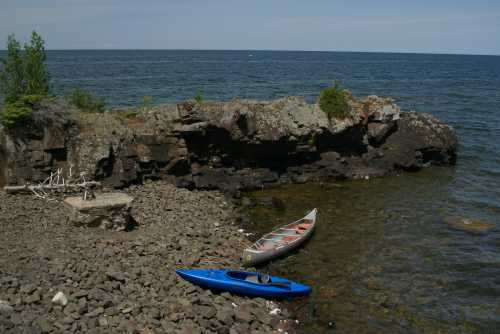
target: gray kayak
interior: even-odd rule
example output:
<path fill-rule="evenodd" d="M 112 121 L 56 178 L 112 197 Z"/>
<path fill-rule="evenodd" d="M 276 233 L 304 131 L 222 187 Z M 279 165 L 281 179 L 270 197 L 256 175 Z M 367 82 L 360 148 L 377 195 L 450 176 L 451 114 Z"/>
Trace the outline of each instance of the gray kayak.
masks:
<path fill-rule="evenodd" d="M 264 263 L 281 256 L 287 253 L 301 245 L 306 240 L 311 236 L 316 224 L 317 209 L 316 208 L 311 211 L 303 218 L 287 225 L 278 228 L 272 232 L 265 235 L 257 241 L 250 247 L 245 249 L 243 253 L 243 262 L 245 266 L 252 266 Z"/>

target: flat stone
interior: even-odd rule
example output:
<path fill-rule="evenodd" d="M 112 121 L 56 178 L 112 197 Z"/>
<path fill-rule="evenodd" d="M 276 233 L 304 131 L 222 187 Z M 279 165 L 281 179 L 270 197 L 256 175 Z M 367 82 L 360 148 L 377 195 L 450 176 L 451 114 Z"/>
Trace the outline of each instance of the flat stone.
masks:
<path fill-rule="evenodd" d="M 132 312 L 133 309 L 130 307 L 126 308 L 121 311 L 124 315 L 125 314 Z"/>
<path fill-rule="evenodd" d="M 95 317 L 99 315 L 104 313 L 104 309 L 101 307 L 99 307 L 90 312 L 86 314 L 89 317 Z"/>
<path fill-rule="evenodd" d="M 21 286 L 20 291 L 21 293 L 30 294 L 36 290 L 36 286 L 33 284 L 28 284 Z"/>
<path fill-rule="evenodd" d="M 83 200 L 82 196 L 68 197 L 64 199 L 64 203 L 78 210 L 83 212 L 87 211 L 91 211 L 95 209 L 104 209 L 121 208 L 130 205 L 133 200 L 132 196 L 122 193 L 105 193 L 101 194 L 96 194 L 96 198 L 91 200 Z"/>
<path fill-rule="evenodd" d="M 77 226 L 96 227 L 100 227 L 104 229 L 108 229 L 121 231 L 130 229 L 134 225 L 134 221 L 130 213 L 133 197 L 123 193 L 105 193 L 101 194 L 96 194 L 96 198 L 91 200 L 83 200 L 81 196 L 73 197 L 68 197 L 64 199 L 64 203 L 67 213 L 70 222 Z"/>
<path fill-rule="evenodd" d="M 26 298 L 25 301 L 28 304 L 35 303 L 40 301 L 40 296 L 38 292 L 36 292 Z"/>
<path fill-rule="evenodd" d="M 110 270 L 106 272 L 106 276 L 111 280 L 117 281 L 123 283 L 126 281 L 126 278 L 124 274 L 118 271 L 116 271 Z"/>

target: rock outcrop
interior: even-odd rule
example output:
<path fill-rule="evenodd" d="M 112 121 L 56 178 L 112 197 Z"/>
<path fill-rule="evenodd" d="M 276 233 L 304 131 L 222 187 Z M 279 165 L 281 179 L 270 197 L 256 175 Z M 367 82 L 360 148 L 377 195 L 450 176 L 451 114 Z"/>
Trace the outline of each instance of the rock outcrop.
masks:
<path fill-rule="evenodd" d="M 235 193 L 243 189 L 254 189 L 270 184 L 290 182 L 325 181 L 341 178 L 362 178 L 392 174 L 402 170 L 409 171 L 417 170 L 430 164 L 453 164 L 456 156 L 457 139 L 452 128 L 427 114 L 412 112 L 401 112 L 391 99 L 370 96 L 359 100 L 349 95 L 350 116 L 343 120 L 329 120 L 316 104 L 308 104 L 302 98 L 291 97 L 270 101 L 258 101 L 237 99 L 227 102 L 207 102 L 200 104 L 190 101 L 179 104 L 160 105 L 133 117 L 125 110 L 116 110 L 102 114 L 88 114 L 78 113 L 62 102 L 42 105 L 42 109 L 33 114 L 33 126 L 26 130 L 0 130 L 0 182 L 11 184 L 41 181 L 55 168 L 72 166 L 73 172 L 84 172 L 91 178 L 119 187 L 141 182 L 146 179 L 164 179 L 186 188 L 219 189 Z"/>

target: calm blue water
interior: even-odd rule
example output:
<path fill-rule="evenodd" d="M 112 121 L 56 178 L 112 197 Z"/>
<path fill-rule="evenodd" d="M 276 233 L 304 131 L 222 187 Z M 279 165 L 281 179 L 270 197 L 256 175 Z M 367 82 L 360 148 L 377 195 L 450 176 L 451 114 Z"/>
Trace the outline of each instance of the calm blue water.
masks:
<path fill-rule="evenodd" d="M 48 56 L 53 88 L 58 94 L 75 87 L 86 88 L 106 98 L 109 105 L 139 105 L 144 96 L 153 96 L 153 103 L 172 102 L 194 97 L 199 89 L 203 90 L 205 99 L 227 100 L 237 96 L 248 98 L 270 99 L 288 95 L 304 96 L 308 101 L 314 101 L 321 89 L 338 79 L 347 88 L 359 96 L 374 94 L 393 97 L 401 107 L 431 113 L 454 126 L 460 138 L 461 146 L 456 175 L 450 195 L 462 203 L 463 211 L 480 209 L 491 212 L 493 221 L 500 212 L 500 80 L 500 56 L 475 56 L 373 53 L 319 52 L 229 51 L 156 51 L 125 51 L 51 51 Z"/>
<path fill-rule="evenodd" d="M 248 98 L 270 99 L 288 95 L 300 95 L 313 102 L 320 90 L 337 80 L 357 95 L 392 96 L 402 108 L 431 113 L 455 127 L 461 142 L 457 167 L 435 168 L 419 173 L 365 183 L 354 182 L 337 189 L 325 191 L 312 187 L 285 190 L 288 211 L 255 215 L 272 226 L 279 220 L 293 219 L 314 202 L 320 207 L 322 232 L 306 246 L 304 253 L 270 267 L 275 271 L 314 284 L 316 288 L 311 300 L 315 303 L 317 324 L 307 323 L 305 331 L 328 332 L 324 319 L 337 320 L 339 333 L 366 332 L 461 332 L 500 333 L 500 56 L 482 56 L 316 52 L 210 51 L 50 51 L 49 64 L 54 89 L 58 94 L 76 86 L 89 89 L 106 98 L 109 105 L 139 105 L 144 96 L 152 96 L 154 103 L 173 102 L 191 98 L 202 88 L 206 99 L 226 100 L 236 96 Z M 477 236 L 450 229 L 443 221 L 447 215 L 470 217 L 494 224 L 496 228 L 485 235 Z"/>

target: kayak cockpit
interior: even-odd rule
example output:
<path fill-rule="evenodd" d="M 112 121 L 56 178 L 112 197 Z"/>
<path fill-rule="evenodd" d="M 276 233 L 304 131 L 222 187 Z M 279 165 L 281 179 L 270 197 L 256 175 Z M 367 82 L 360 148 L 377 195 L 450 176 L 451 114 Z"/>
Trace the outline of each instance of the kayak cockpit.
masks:
<path fill-rule="evenodd" d="M 259 273 L 251 273 L 239 271 L 229 271 L 225 274 L 228 276 L 232 279 L 241 280 L 258 284 L 272 284 L 271 277 L 268 275 L 263 275 Z"/>

